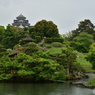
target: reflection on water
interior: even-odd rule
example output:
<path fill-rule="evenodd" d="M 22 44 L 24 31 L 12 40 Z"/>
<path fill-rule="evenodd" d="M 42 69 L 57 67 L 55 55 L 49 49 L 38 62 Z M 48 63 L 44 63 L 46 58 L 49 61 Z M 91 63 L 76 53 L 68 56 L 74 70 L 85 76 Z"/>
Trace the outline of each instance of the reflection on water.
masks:
<path fill-rule="evenodd" d="M 92 89 L 83 88 L 75 86 L 70 85 L 67 83 L 51 83 L 47 84 L 49 83 L 41 84 L 24 84 L 14 83 L 16 84 L 10 83 L 0 83 L 0 95 L 91 95 L 95 95 L 95 94 L 93 94 Z"/>
<path fill-rule="evenodd" d="M 91 89 L 82 88 L 74 86 L 72 86 L 68 84 L 60 84 L 62 83 L 54 84 L 12 84 L 8 83 L 10 84 L 6 83 L 1 83 L 0 86 L 0 95 L 95 95 L 93 94 Z"/>

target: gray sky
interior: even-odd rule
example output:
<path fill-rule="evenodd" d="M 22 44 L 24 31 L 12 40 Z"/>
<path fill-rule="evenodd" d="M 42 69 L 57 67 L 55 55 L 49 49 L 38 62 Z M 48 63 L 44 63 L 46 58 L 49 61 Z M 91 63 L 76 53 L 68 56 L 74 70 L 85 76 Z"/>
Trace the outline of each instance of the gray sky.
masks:
<path fill-rule="evenodd" d="M 0 0 L 0 25 L 6 26 L 7 24 L 11 24 L 16 17 L 22 13 L 29 21 L 32 24 L 30 25 L 35 25 L 36 23 L 37 22 L 43 19 L 47 20 L 51 20 L 52 21 L 58 26 L 59 32 L 61 34 L 63 34 L 75 29 L 76 29 L 80 21 L 83 21 L 85 19 L 90 19 L 94 25 L 95 23 L 95 0 Z"/>

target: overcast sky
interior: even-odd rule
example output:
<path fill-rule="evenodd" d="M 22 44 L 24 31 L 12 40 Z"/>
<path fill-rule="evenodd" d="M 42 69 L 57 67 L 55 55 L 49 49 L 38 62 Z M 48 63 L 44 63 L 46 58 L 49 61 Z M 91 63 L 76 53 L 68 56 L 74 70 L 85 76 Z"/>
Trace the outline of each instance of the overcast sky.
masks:
<path fill-rule="evenodd" d="M 85 19 L 90 19 L 93 24 L 95 24 L 95 0 L 0 0 L 0 25 L 6 26 L 7 24 L 11 24 L 16 17 L 22 13 L 29 21 L 32 24 L 30 25 L 35 25 L 37 22 L 42 20 L 43 19 L 47 20 L 47 21 L 51 20 L 52 21 L 58 26 L 59 32 L 60 34 L 64 34 L 72 30 L 76 29 L 80 21 L 83 21 Z"/>

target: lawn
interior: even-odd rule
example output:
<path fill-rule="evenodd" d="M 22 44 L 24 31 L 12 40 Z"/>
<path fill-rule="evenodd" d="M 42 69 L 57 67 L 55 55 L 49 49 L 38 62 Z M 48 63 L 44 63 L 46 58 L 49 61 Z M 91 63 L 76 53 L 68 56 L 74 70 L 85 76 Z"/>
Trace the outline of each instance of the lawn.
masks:
<path fill-rule="evenodd" d="M 93 79 L 89 81 L 85 84 L 88 86 L 95 86 L 95 79 Z"/>
<path fill-rule="evenodd" d="M 74 52 L 77 54 L 77 62 L 81 64 L 83 66 L 91 66 L 91 63 L 89 62 L 85 59 L 85 55 L 84 54 L 77 51 Z"/>

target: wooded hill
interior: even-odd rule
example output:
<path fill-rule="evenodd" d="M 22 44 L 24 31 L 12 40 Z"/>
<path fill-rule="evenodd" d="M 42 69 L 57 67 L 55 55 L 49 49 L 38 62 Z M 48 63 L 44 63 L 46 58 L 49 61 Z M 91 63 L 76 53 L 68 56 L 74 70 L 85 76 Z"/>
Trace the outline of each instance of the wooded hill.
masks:
<path fill-rule="evenodd" d="M 10 25 L 9 24 L 5 30 L 3 26 L 0 26 L 0 74 L 0 80 L 2 81 L 15 82 L 24 82 L 47 81 L 54 80 L 73 79 L 82 78 L 85 71 L 85 67 L 83 66 L 84 62 L 88 63 L 86 65 L 91 67 L 95 69 L 94 55 L 95 48 L 94 50 L 95 44 L 94 46 L 95 36 L 94 25 L 92 24 L 90 20 L 85 20 L 80 22 L 77 29 L 72 31 L 65 34 L 60 35 L 57 26 L 51 21 L 49 21 L 43 20 L 38 22 L 33 26 L 29 28 L 24 28 L 14 27 Z M 86 59 L 92 63 L 90 65 L 90 63 L 86 61 Z M 81 53 L 83 57 L 81 58 L 80 53 Z"/>

